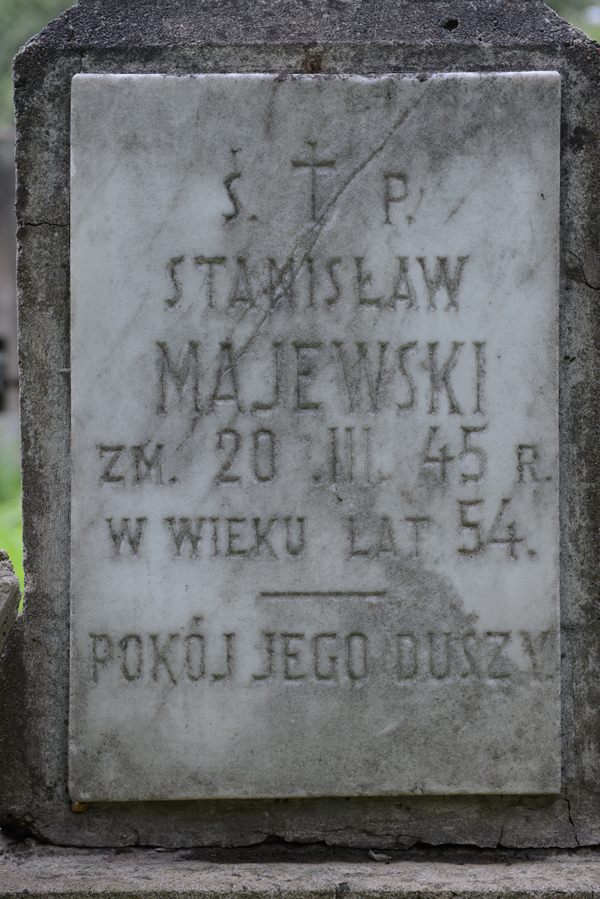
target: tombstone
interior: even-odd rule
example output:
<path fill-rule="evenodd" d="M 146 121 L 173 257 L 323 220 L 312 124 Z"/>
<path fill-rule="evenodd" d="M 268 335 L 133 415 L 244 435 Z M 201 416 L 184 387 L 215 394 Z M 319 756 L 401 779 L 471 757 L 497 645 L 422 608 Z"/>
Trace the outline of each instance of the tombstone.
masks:
<path fill-rule="evenodd" d="M 15 68 L 16 85 L 24 519 L 28 582 L 26 613 L 10 637 L 2 670 L 1 720 L 10 730 L 0 772 L 1 819 L 21 822 L 46 841 L 82 846 L 241 846 L 272 838 L 358 847 L 453 844 L 566 848 L 597 843 L 600 824 L 597 676 L 597 438 L 598 142 L 597 49 L 539 2 L 288 2 L 250 9 L 239 3 L 156 4 L 83 1 L 20 51 Z"/>

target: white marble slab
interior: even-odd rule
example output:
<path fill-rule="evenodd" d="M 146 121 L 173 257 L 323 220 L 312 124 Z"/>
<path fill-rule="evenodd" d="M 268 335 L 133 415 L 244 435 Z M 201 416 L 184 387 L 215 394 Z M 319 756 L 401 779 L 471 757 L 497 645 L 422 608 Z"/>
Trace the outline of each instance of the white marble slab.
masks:
<path fill-rule="evenodd" d="M 558 315 L 559 75 L 549 72 L 401 77 L 148 76 L 82 75 L 73 80 L 72 159 L 72 649 L 70 736 L 70 794 L 77 800 L 114 800 L 443 793 L 553 793 L 559 788 L 557 319 Z"/>

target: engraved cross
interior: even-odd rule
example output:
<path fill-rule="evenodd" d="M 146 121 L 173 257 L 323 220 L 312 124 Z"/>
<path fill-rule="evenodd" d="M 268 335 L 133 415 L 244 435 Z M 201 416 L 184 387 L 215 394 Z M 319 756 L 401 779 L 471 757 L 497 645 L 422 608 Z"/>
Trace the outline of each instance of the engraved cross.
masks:
<path fill-rule="evenodd" d="M 291 163 L 294 168 L 303 169 L 310 169 L 311 181 L 311 210 L 313 223 L 317 220 L 316 214 L 317 200 L 317 177 L 319 172 L 324 169 L 334 169 L 336 163 L 335 159 L 316 159 L 316 153 L 317 141 L 305 141 L 311 149 L 310 160 L 292 160 Z"/>

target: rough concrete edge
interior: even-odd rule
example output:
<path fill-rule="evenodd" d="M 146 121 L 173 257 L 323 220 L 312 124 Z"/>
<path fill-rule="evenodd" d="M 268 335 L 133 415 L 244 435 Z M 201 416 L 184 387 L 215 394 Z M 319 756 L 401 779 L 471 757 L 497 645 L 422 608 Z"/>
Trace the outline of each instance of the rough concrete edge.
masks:
<path fill-rule="evenodd" d="M 33 36 L 19 49 L 14 59 L 15 72 L 28 57 L 51 50 L 83 52 L 102 49 L 116 52 L 131 47 L 130 43 L 110 39 L 111 31 L 108 17 L 100 14 L 101 9 L 107 13 L 119 7 L 121 0 L 72 0 L 72 5 Z M 528 17 L 530 21 L 544 14 L 545 40 L 555 44 L 572 42 L 595 43 L 580 29 L 568 22 L 542 0 L 494 0 L 498 10 L 525 5 L 534 11 Z M 212 45 L 225 47 L 273 44 L 306 44 L 307 35 L 300 35 L 282 28 L 281 36 L 272 39 L 270 30 L 277 21 L 277 5 L 283 5 L 282 0 L 272 0 L 273 19 L 266 15 L 264 10 L 259 10 L 256 19 L 249 17 L 253 28 L 246 28 L 239 41 L 218 39 Z M 136 6 L 143 7 L 140 16 L 133 23 L 139 31 L 130 37 L 138 42 L 138 49 L 146 51 L 164 51 L 204 46 L 203 25 L 199 26 L 200 34 L 195 37 L 172 35 L 168 42 L 158 39 L 160 43 L 146 42 L 141 39 L 152 38 L 152 22 L 149 27 L 144 15 L 144 0 L 137 0 Z M 414 9 L 404 0 L 398 6 L 406 5 L 404 20 L 394 22 L 397 32 L 386 37 L 385 41 L 365 35 L 353 40 L 354 44 L 383 43 L 399 45 L 412 44 L 420 32 L 419 12 L 415 12 L 421 4 L 413 3 Z M 453 6 L 460 15 L 465 11 L 476 17 L 479 10 L 489 5 L 488 0 L 433 0 L 439 11 L 436 33 L 426 38 L 443 44 L 450 34 L 444 23 Z M 517 31 L 511 33 L 509 45 L 508 35 L 493 33 L 495 46 L 502 46 L 502 36 L 507 38 L 506 46 L 519 46 L 518 15 L 515 20 Z M 471 35 L 463 39 L 461 34 L 452 31 L 451 36 L 455 46 L 470 46 L 474 43 Z M 342 36 L 316 43 L 320 46 L 344 43 Z M 206 0 L 198 3 L 198 8 L 214 6 L 217 10 L 220 6 L 216 0 Z M 359 0 L 359 7 L 376 7 L 379 0 Z M 246 0 L 230 0 L 230 5 L 238 5 L 241 14 Z M 332 2 L 334 15 L 344 9 L 340 2 Z M 303 11 L 309 14 L 311 6 L 310 0 L 302 0 Z M 210 20 L 206 26 L 210 29 L 215 23 Z M 432 6 L 432 0 L 427 0 L 422 4 Z M 261 31 L 267 23 L 270 29 Z M 325 6 L 330 0 L 323 0 Z"/>
<path fill-rule="evenodd" d="M 248 899 L 263 897 L 346 899 L 364 897 L 443 897 L 449 899 L 486 897 L 496 899 L 500 897 L 554 899 L 558 895 L 570 898 L 593 899 L 600 876 L 600 853 L 593 851 L 534 853 L 513 852 L 496 855 L 448 850 L 441 852 L 424 851 L 393 856 L 365 852 L 318 858 L 308 852 L 300 859 L 236 858 L 230 854 L 211 855 L 193 852 L 163 852 L 137 849 L 127 853 L 108 850 L 60 850 L 32 845 L 23 848 L 0 845 L 0 899 L 19 896 L 36 897 L 132 897 L 136 896 L 237 897 Z"/>
<path fill-rule="evenodd" d="M 17 619 L 21 595 L 19 582 L 14 572 L 13 566 L 6 552 L 0 549 L 0 656 L 8 637 L 9 633 Z"/>

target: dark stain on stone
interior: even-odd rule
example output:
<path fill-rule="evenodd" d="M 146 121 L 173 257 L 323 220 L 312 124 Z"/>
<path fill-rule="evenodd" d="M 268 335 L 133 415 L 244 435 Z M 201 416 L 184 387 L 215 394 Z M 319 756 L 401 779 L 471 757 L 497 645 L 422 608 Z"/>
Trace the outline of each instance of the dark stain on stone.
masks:
<path fill-rule="evenodd" d="M 323 60 L 321 55 L 317 53 L 308 53 L 304 58 L 302 62 L 302 71 L 306 74 L 314 74 L 322 72 L 323 68 Z"/>
<path fill-rule="evenodd" d="M 570 145 L 573 151 L 577 152 L 581 152 L 592 137 L 591 132 L 583 126 L 576 126 L 573 131 L 570 141 Z"/>
<path fill-rule="evenodd" d="M 442 25 L 443 28 L 448 31 L 453 31 L 458 28 L 460 23 L 458 19 L 454 17 L 448 17 L 443 20 Z"/>

